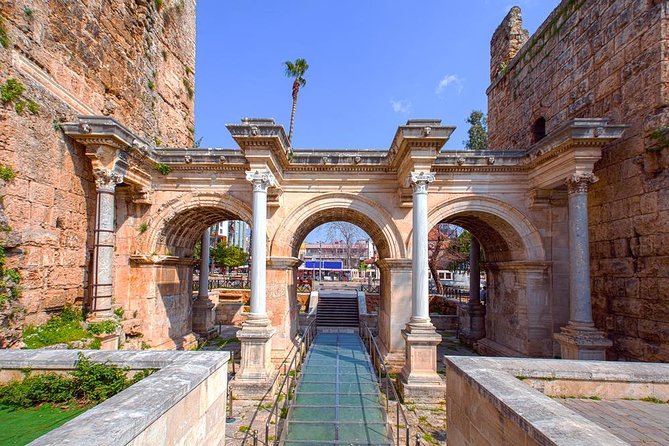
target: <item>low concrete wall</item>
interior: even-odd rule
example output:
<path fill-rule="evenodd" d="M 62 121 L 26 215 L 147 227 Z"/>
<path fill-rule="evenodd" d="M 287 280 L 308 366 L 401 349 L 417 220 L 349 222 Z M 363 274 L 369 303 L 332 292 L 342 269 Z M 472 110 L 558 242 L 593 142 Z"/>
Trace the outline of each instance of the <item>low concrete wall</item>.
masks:
<path fill-rule="evenodd" d="M 247 315 L 244 311 L 244 304 L 242 301 L 230 302 L 222 301 L 215 305 L 215 324 L 220 325 L 241 325 L 246 319 Z"/>
<path fill-rule="evenodd" d="M 134 370 L 157 368 L 157 372 L 29 444 L 34 446 L 55 445 L 148 445 L 188 445 L 192 444 L 221 445 L 225 444 L 225 427 L 227 387 L 227 367 L 229 352 L 125 351 L 105 352 L 101 351 L 82 351 L 93 362 L 107 362 Z M 65 371 L 75 369 L 78 350 L 7 351 L 0 351 L 0 377 L 10 378 L 23 368 L 29 368 L 34 371 Z"/>
<path fill-rule="evenodd" d="M 624 398 L 655 397 L 661 399 L 669 399 L 669 364 L 659 364 L 528 359 L 445 356 L 447 385 L 448 429 L 448 446 L 471 445 L 566 445 L 615 446 L 629 444 L 603 428 L 543 394 L 540 389 L 551 395 L 576 395 Z"/>
<path fill-rule="evenodd" d="M 453 331 L 458 329 L 459 319 L 457 315 L 448 315 L 430 314 L 430 318 L 432 323 L 437 330 L 444 330 Z"/>

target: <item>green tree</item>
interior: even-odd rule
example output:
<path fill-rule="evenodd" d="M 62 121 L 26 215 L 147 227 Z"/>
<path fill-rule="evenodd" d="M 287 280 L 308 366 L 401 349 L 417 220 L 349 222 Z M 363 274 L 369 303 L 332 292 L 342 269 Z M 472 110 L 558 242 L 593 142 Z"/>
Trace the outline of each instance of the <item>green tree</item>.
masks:
<path fill-rule="evenodd" d="M 288 139 L 292 147 L 292 140 L 296 110 L 297 99 L 300 87 L 306 85 L 306 80 L 304 77 L 305 72 L 308 70 L 309 66 L 305 59 L 299 58 L 294 61 L 296 62 L 286 61 L 284 62 L 285 66 L 285 75 L 290 78 L 294 78 L 292 89 L 292 99 L 293 97 L 292 108 L 290 126 Z"/>
<path fill-rule="evenodd" d="M 226 246 L 222 243 L 219 243 L 216 247 L 211 250 L 211 256 L 213 257 L 215 265 L 219 267 L 228 267 L 228 268 L 241 266 L 246 264 L 248 260 L 248 254 L 242 249 L 236 246 Z"/>
<path fill-rule="evenodd" d="M 488 148 L 487 118 L 481 111 L 475 110 L 470 113 L 470 117 L 465 121 L 471 125 L 468 131 L 468 140 L 464 141 L 466 150 L 484 150 Z"/>

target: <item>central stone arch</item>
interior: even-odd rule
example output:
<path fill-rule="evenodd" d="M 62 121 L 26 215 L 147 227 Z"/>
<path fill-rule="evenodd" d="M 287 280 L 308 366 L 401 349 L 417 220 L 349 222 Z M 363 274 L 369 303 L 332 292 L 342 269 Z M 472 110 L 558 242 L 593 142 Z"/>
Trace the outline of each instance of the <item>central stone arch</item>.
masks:
<path fill-rule="evenodd" d="M 272 239 L 270 250 L 270 256 L 290 256 L 297 257 L 300 245 L 309 232 L 322 224 L 333 221 L 345 221 L 355 224 L 368 233 L 377 247 L 380 258 L 406 258 L 406 251 L 403 245 L 401 236 L 389 213 L 376 203 L 359 195 L 340 193 L 327 193 L 312 198 L 302 204 L 285 218 Z"/>
<path fill-rule="evenodd" d="M 510 356 L 532 356 L 549 357 L 553 355 L 552 332 L 552 303 L 549 299 L 551 270 L 540 233 L 523 213 L 510 204 L 488 197 L 472 196 L 446 201 L 432 208 L 428 215 L 429 228 L 443 222 L 457 225 L 469 231 L 479 242 L 485 253 L 485 261 L 482 265 L 486 272 L 488 280 L 488 298 L 486 304 L 486 337 L 478 342 L 478 350 L 483 353 Z"/>
<path fill-rule="evenodd" d="M 273 288 L 280 287 L 275 296 L 287 295 L 285 299 L 296 303 L 295 272 L 300 245 L 311 231 L 322 224 L 333 221 L 345 221 L 357 225 L 369 235 L 376 246 L 380 257 L 379 266 L 381 274 L 380 304 L 379 311 L 379 338 L 387 356 L 393 355 L 393 362 L 400 364 L 404 357 L 404 341 L 398 327 L 404 327 L 410 316 L 411 307 L 410 280 L 410 260 L 406 258 L 406 249 L 402 240 L 402 236 L 391 214 L 375 202 L 359 194 L 337 193 L 325 193 L 311 198 L 297 207 L 283 219 L 282 223 L 276 230 L 270 242 L 270 270 L 273 263 L 282 258 L 296 259 L 294 268 L 289 273 L 268 275 L 268 285 Z M 297 325 L 297 312 L 291 315 L 293 331 Z M 273 298 L 268 287 L 268 298 Z"/>

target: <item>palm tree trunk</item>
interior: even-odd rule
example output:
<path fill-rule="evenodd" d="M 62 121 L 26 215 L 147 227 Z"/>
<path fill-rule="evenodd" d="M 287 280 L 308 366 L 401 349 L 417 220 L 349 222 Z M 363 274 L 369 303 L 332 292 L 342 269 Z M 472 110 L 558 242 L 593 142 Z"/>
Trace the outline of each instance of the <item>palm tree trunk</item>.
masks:
<path fill-rule="evenodd" d="M 292 138 L 294 126 L 294 122 L 296 111 L 296 106 L 297 100 L 296 96 L 293 100 L 291 117 L 288 141 L 291 147 L 292 147 Z"/>
<path fill-rule="evenodd" d="M 297 98 L 299 90 L 299 83 L 297 79 L 295 79 L 293 86 L 292 94 L 293 100 L 291 116 L 290 127 L 289 131 L 288 142 L 292 148 L 292 139 L 294 127 L 294 122 L 296 111 Z"/>

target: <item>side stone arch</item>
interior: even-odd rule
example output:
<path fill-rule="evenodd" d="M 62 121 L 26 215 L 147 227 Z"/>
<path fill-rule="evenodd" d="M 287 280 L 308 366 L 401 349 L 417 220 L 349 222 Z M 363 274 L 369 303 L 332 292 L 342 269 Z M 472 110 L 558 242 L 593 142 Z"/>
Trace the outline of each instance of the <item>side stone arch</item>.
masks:
<path fill-rule="evenodd" d="M 175 247 L 185 251 L 191 242 L 198 239 L 206 228 L 220 221 L 229 220 L 242 220 L 251 225 L 252 221 L 252 211 L 250 206 L 245 202 L 226 193 L 206 192 L 193 192 L 183 194 L 164 203 L 157 212 L 149 217 L 151 223 L 143 248 L 144 254 L 159 253 L 166 248 Z M 176 252 L 172 254 L 185 254 Z"/>
<path fill-rule="evenodd" d="M 488 249 L 487 255 L 493 255 L 492 259 L 501 260 L 546 261 L 546 254 L 543 242 L 539 232 L 528 218 L 520 211 L 513 206 L 500 200 L 488 197 L 474 196 L 458 198 L 441 203 L 431 209 L 428 214 L 428 227 L 432 228 L 437 224 L 444 221 L 455 224 L 469 230 L 477 236 L 484 247 Z M 496 251 L 500 252 L 508 250 L 502 258 L 495 258 Z M 411 250 L 411 235 L 407 240 L 407 250 Z"/>
<path fill-rule="evenodd" d="M 430 228 L 441 222 L 453 223 L 471 232 L 479 241 L 485 252 L 484 268 L 487 274 L 488 296 L 485 307 L 485 337 L 477 342 L 479 353 L 486 355 L 550 357 L 554 354 L 553 336 L 555 312 L 562 304 L 554 295 L 551 289 L 551 259 L 547 259 L 541 235 L 526 215 L 510 204 L 494 198 L 477 196 L 466 196 L 443 202 L 432 208 L 428 215 L 428 223 Z"/>
<path fill-rule="evenodd" d="M 275 232 L 272 238 L 269 252 L 271 256 L 289 256 L 296 257 L 299 246 L 309 232 L 322 224 L 332 221 L 346 221 L 355 224 L 365 231 L 371 237 L 377 248 L 381 258 L 406 258 L 406 250 L 402 242 L 402 238 L 390 214 L 380 206 L 374 202 L 358 195 L 342 193 L 327 193 L 311 198 L 302 204 L 285 218 Z"/>

